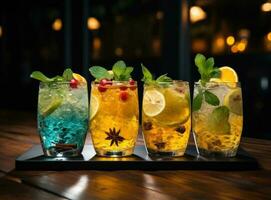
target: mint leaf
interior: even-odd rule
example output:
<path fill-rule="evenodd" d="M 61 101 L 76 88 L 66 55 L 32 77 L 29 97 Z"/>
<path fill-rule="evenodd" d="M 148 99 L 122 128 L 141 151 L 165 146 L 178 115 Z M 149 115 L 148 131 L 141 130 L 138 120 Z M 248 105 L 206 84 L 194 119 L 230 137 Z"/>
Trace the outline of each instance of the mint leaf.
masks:
<path fill-rule="evenodd" d="M 37 71 L 35 71 L 31 73 L 30 77 L 37 80 L 44 82 L 51 82 L 55 80 L 51 78 L 49 78 L 42 73 L 43 72 Z"/>
<path fill-rule="evenodd" d="M 218 122 L 222 121 L 224 122 L 228 120 L 229 116 L 229 111 L 228 107 L 224 106 L 220 106 L 216 108 L 215 108 L 212 113 L 211 116 L 211 118 L 214 118 L 212 119 Z"/>
<path fill-rule="evenodd" d="M 207 59 L 205 63 L 205 68 L 208 73 L 211 72 L 212 72 L 214 65 L 214 59 L 215 58 L 211 57 Z"/>
<path fill-rule="evenodd" d="M 104 78 L 107 79 L 111 79 L 113 78 L 113 74 L 110 74 L 105 68 L 98 66 L 92 66 L 94 67 L 89 68 L 89 70 L 92 76 L 96 78 L 98 80 L 100 80 Z"/>
<path fill-rule="evenodd" d="M 196 96 L 193 101 L 193 106 L 192 107 L 193 111 L 197 111 L 201 108 L 203 97 L 203 96 L 202 92 L 199 92 Z"/>
<path fill-rule="evenodd" d="M 210 125 L 211 130 L 212 130 L 217 134 L 229 134 L 230 132 L 230 125 L 228 121 L 229 115 L 229 109 L 225 106 L 222 106 L 215 108 L 209 117 L 208 122 L 209 127 Z"/>
<path fill-rule="evenodd" d="M 197 54 L 194 61 L 195 61 L 195 64 L 198 68 L 198 70 L 200 74 L 204 74 L 205 69 L 203 68 L 205 68 L 205 64 L 206 60 L 205 56 L 201 54 Z"/>
<path fill-rule="evenodd" d="M 173 81 L 172 78 L 168 77 L 167 74 L 164 74 L 160 76 L 156 79 L 156 82 L 172 82 Z"/>
<path fill-rule="evenodd" d="M 116 79 L 118 80 L 123 73 L 125 72 L 126 66 L 125 62 L 121 60 L 122 61 L 118 61 L 113 65 L 112 70 Z"/>
<path fill-rule="evenodd" d="M 143 77 L 141 80 L 146 83 L 151 82 L 153 81 L 153 77 L 150 71 L 142 64 L 141 65 L 142 69 Z"/>
<path fill-rule="evenodd" d="M 70 68 L 66 68 L 68 69 L 64 69 L 66 70 L 62 73 L 64 74 L 62 75 L 64 80 L 67 81 L 71 81 L 69 80 L 73 79 L 73 72 Z"/>
<path fill-rule="evenodd" d="M 124 81 L 128 81 L 129 79 L 130 77 L 131 79 L 131 74 L 133 70 L 133 67 L 126 67 L 123 73 L 119 76 L 119 80 Z"/>
<path fill-rule="evenodd" d="M 52 78 L 54 82 L 55 81 L 60 81 L 58 82 L 64 81 L 64 80 L 63 76 L 60 76 L 58 75 Z"/>
<path fill-rule="evenodd" d="M 220 68 L 213 68 L 212 72 L 210 74 L 212 78 L 219 78 L 221 74 L 220 70 L 218 69 Z"/>
<path fill-rule="evenodd" d="M 218 68 L 214 68 L 214 58 L 211 57 L 206 60 L 206 58 L 205 56 L 201 54 L 197 54 L 195 58 L 195 65 L 196 65 L 201 76 L 200 84 L 201 83 L 204 87 L 208 81 L 209 82 L 211 78 L 216 77 L 217 79 L 220 75 L 220 72 Z"/>
<path fill-rule="evenodd" d="M 204 94 L 205 100 L 208 104 L 215 106 L 217 106 L 221 103 L 220 102 L 217 96 L 214 94 L 206 90 L 205 92 L 204 90 Z"/>

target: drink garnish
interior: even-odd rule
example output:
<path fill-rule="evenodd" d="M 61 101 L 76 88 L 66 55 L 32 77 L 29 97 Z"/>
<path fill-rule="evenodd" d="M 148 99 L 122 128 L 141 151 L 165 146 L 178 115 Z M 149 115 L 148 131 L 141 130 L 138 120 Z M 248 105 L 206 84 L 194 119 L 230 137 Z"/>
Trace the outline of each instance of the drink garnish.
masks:
<path fill-rule="evenodd" d="M 171 83 L 173 82 L 172 78 L 168 77 L 167 74 L 164 74 L 155 79 L 151 72 L 142 64 L 141 65 L 142 69 L 143 77 L 141 80 L 145 83 L 151 84 L 151 83 L 155 84 L 156 83 Z"/>
<path fill-rule="evenodd" d="M 110 80 L 119 81 L 129 81 L 131 77 L 131 73 L 133 72 L 133 67 L 127 66 L 126 65 L 124 61 L 120 60 L 121 61 L 117 61 L 112 67 L 112 70 L 109 70 L 109 71 L 103 67 L 99 66 L 93 66 L 89 68 L 89 70 L 91 74 L 97 81 L 101 81 L 103 79 L 110 81 Z"/>
<path fill-rule="evenodd" d="M 43 117 L 45 117 L 53 113 L 62 103 L 62 98 L 59 98 L 55 97 L 48 105 L 43 107 L 44 108 L 40 108 L 40 112 Z"/>
<path fill-rule="evenodd" d="M 147 116 L 152 117 L 159 115 L 164 109 L 166 105 L 166 101 L 164 95 L 160 92 L 158 90 L 152 89 L 151 90 L 147 90 L 144 94 L 143 101 L 143 111 Z"/>
<path fill-rule="evenodd" d="M 206 60 L 205 56 L 201 54 L 197 54 L 195 58 L 195 65 L 196 65 L 201 76 L 200 83 L 202 86 L 202 88 L 199 88 L 198 94 L 195 97 L 193 103 L 193 111 L 196 111 L 200 109 L 202 104 L 203 99 L 209 104 L 214 106 L 218 106 L 220 103 L 219 98 L 214 94 L 209 91 L 205 88 L 207 82 L 209 82 L 211 78 L 216 78 L 220 77 L 220 72 L 219 68 L 214 67 L 214 59 L 215 58 L 211 57 Z"/>
<path fill-rule="evenodd" d="M 70 68 L 66 68 L 68 69 L 65 69 L 62 75 L 62 76 L 57 75 L 57 76 L 50 78 L 45 75 L 41 72 L 39 71 L 35 71 L 31 73 L 30 77 L 34 79 L 38 80 L 45 83 L 67 82 L 69 82 L 70 86 L 70 88 L 74 88 L 73 89 L 78 87 L 78 84 L 86 83 L 86 80 L 81 75 L 74 73 L 73 72 Z M 40 109 L 40 112 L 43 117 L 45 117 L 49 115 L 55 111 L 62 103 L 63 99 L 59 96 L 55 96 L 51 101 L 50 103 Z"/>
<path fill-rule="evenodd" d="M 229 134 L 230 132 L 230 125 L 228 121 L 229 115 L 229 111 L 228 107 L 224 106 L 220 106 L 216 108 L 212 111 L 212 112 L 210 116 L 209 115 L 208 124 L 209 128 L 217 134 Z"/>
<path fill-rule="evenodd" d="M 45 75 L 41 72 L 39 71 L 35 71 L 31 73 L 30 77 L 34 79 L 38 80 L 42 82 L 58 82 L 71 81 L 73 78 L 73 73 L 71 69 L 70 68 L 66 68 L 62 75 L 62 76 L 57 75 L 57 76 L 50 78 Z"/>
<path fill-rule="evenodd" d="M 229 108 L 231 112 L 232 112 L 238 115 L 242 115 L 242 99 L 241 90 L 240 88 L 236 88 L 231 91 L 225 96 L 223 104 Z"/>
<path fill-rule="evenodd" d="M 42 82 L 48 83 L 59 82 L 70 82 L 70 87 L 73 88 L 77 88 L 78 84 L 85 84 L 86 82 L 85 78 L 79 74 L 75 73 L 69 68 L 68 68 L 66 69 L 65 69 L 62 75 L 62 76 L 57 75 L 57 76 L 50 78 L 43 74 L 43 73 L 39 71 L 35 71 L 31 73 L 30 77 L 34 79 L 38 80 Z"/>
<path fill-rule="evenodd" d="M 90 104 L 91 104 L 91 108 L 90 119 L 93 119 L 94 117 L 97 113 L 99 109 L 99 101 L 98 97 L 97 97 L 93 95 L 91 95 Z"/>
<path fill-rule="evenodd" d="M 112 146 L 115 142 L 116 146 L 119 146 L 117 145 L 126 139 L 118 134 L 120 134 L 120 130 L 116 131 L 116 129 L 114 128 L 110 129 L 112 128 L 109 128 L 109 132 L 105 132 L 107 136 L 105 139 L 106 140 L 111 140 L 110 146 Z"/>
<path fill-rule="evenodd" d="M 201 76 L 200 82 L 204 87 L 208 81 L 209 82 L 211 78 L 216 78 L 220 77 L 220 72 L 219 68 L 215 67 L 214 66 L 214 59 L 215 58 L 211 57 L 206 60 L 206 58 L 205 56 L 201 54 L 197 54 L 194 61 L 195 61 L 195 65 L 196 65 Z"/>

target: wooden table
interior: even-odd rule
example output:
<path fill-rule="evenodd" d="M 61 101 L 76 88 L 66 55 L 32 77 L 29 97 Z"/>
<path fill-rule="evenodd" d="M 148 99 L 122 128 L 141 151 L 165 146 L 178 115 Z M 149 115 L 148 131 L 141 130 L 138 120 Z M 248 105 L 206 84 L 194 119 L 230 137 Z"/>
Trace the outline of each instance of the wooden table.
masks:
<path fill-rule="evenodd" d="M 126 199 L 128 200 L 137 199 L 141 200 L 150 199 L 160 200 L 165 199 L 243 199 L 247 200 L 256 199 L 271 199 L 271 141 L 248 138 L 243 138 L 241 146 L 257 158 L 262 166 L 262 170 L 250 171 L 191 171 L 187 170 L 171 171 L 83 171 L 64 171 L 60 172 L 50 171 L 18 171 L 14 170 L 15 158 L 35 144 L 39 144 L 39 139 L 36 128 L 35 114 L 15 111 L 0 111 L 0 199 L 62 199 L 115 199 L 119 200 Z M 142 139 L 139 139 L 139 143 L 142 143 Z"/>

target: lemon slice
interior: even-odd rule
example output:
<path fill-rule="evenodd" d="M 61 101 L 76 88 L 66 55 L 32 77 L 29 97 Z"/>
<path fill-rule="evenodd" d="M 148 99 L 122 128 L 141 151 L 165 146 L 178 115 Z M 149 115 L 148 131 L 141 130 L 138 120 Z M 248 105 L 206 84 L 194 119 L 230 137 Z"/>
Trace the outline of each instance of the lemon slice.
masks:
<path fill-rule="evenodd" d="M 43 108 L 41 108 L 41 114 L 44 118 L 45 117 L 49 115 L 55 111 L 61 104 L 62 103 L 62 99 L 60 98 L 54 98 L 48 105 Z"/>
<path fill-rule="evenodd" d="M 242 98 L 241 89 L 239 88 L 237 88 L 232 90 L 225 96 L 223 104 L 228 107 L 230 111 L 238 115 L 242 115 Z"/>
<path fill-rule="evenodd" d="M 186 122 L 189 118 L 190 116 L 190 108 L 189 97 L 185 94 L 183 94 L 171 88 L 165 89 L 164 94 L 164 96 L 166 101 L 166 105 L 163 111 L 157 118 L 159 122 L 167 125 L 182 124 Z"/>
<path fill-rule="evenodd" d="M 90 110 L 91 108 L 90 113 L 91 111 L 90 115 L 90 119 L 94 118 L 94 117 L 98 111 L 99 107 L 99 101 L 97 97 L 95 96 L 91 96 L 90 107 L 91 107 Z"/>
<path fill-rule="evenodd" d="M 73 78 L 75 79 L 80 83 L 87 83 L 85 78 L 79 74 L 75 73 L 73 73 Z"/>
<path fill-rule="evenodd" d="M 152 89 L 153 90 L 147 90 L 144 95 L 143 100 L 143 110 L 146 115 L 150 117 L 153 117 L 158 115 L 164 110 L 165 106 L 165 100 L 164 95 L 160 92 L 156 90 Z"/>

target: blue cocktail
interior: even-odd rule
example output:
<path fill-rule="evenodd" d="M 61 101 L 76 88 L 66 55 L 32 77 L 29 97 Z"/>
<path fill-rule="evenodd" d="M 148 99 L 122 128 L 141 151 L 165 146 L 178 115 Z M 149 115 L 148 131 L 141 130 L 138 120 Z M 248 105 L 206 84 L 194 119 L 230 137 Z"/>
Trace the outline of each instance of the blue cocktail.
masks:
<path fill-rule="evenodd" d="M 39 88 L 38 111 L 38 130 L 42 144 L 43 149 L 46 156 L 60 157 L 64 156 L 79 156 L 83 148 L 88 128 L 89 113 L 88 104 L 88 98 L 87 83 L 84 81 L 77 81 L 75 78 L 75 84 L 71 81 L 59 81 L 41 82 Z"/>

